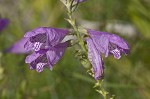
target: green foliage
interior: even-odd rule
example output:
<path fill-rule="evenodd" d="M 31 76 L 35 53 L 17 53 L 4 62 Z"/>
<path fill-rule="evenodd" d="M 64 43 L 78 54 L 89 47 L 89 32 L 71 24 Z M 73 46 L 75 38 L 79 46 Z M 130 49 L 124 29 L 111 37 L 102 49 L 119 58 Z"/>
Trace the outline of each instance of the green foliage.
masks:
<path fill-rule="evenodd" d="M 54 67 L 53 71 L 46 69 L 41 73 L 37 73 L 36 71 L 29 70 L 28 65 L 24 63 L 25 55 L 18 55 L 7 53 L 1 53 L 12 44 L 21 38 L 25 32 L 29 31 L 34 28 L 39 26 L 64 27 L 68 27 L 68 23 L 64 20 L 65 14 L 64 6 L 57 0 L 0 0 L 0 11 L 1 17 L 6 17 L 10 19 L 10 23 L 8 27 L 0 34 L 0 93 L 0 99 L 100 99 L 102 98 L 93 88 L 95 81 L 88 74 L 79 61 L 80 60 L 75 59 L 72 49 L 68 48 L 64 56 L 58 64 Z M 79 9 L 76 13 L 77 17 L 83 18 L 87 20 L 94 20 L 98 22 L 102 22 L 107 25 L 109 20 L 120 20 L 124 22 L 135 26 L 138 32 L 135 36 L 130 37 L 125 35 L 126 40 L 129 42 L 131 49 L 130 55 L 126 57 L 123 57 L 119 60 L 117 60 L 112 57 L 104 59 L 105 63 L 105 76 L 104 85 L 107 91 L 108 91 L 112 94 L 114 94 L 116 99 L 150 99 L 150 78 L 149 80 L 150 72 L 150 66 L 149 55 L 150 45 L 149 47 L 150 39 L 149 41 L 150 33 L 150 1 L 148 0 L 87 0 L 87 2 L 80 4 Z M 98 30 L 102 30 L 101 26 Z"/>
<path fill-rule="evenodd" d="M 128 6 L 128 11 L 132 21 L 137 27 L 144 37 L 149 38 L 150 38 L 150 12 L 149 14 L 150 9 L 149 4 L 150 6 L 150 2 L 146 2 L 146 0 L 145 1 L 139 0 L 132 0 Z"/>

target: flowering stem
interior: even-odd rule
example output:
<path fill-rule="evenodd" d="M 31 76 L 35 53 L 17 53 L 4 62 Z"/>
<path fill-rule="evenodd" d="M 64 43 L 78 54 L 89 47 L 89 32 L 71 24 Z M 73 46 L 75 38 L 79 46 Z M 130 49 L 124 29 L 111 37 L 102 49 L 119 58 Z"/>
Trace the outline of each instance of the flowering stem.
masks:
<path fill-rule="evenodd" d="M 77 23 L 76 25 L 76 21 L 72 16 L 73 13 L 76 8 L 77 8 L 78 4 L 73 6 L 72 7 L 73 3 L 73 0 L 69 2 L 68 2 L 65 4 L 67 8 L 68 12 L 67 15 L 68 13 L 68 19 L 66 19 L 71 25 L 73 28 L 77 36 L 79 43 L 79 44 L 84 52 L 86 52 L 87 51 L 85 45 L 84 44 L 84 40 L 83 42 L 82 37 L 80 33 L 81 33 L 78 28 Z M 74 8 L 75 6 L 75 9 L 72 9 Z"/>
<path fill-rule="evenodd" d="M 86 56 L 87 58 L 87 50 L 85 44 L 84 46 L 84 42 L 82 38 L 82 33 L 81 35 L 82 31 L 80 31 L 76 23 L 76 21 L 73 17 L 72 15 L 76 8 L 77 8 L 78 4 L 77 2 L 77 4 L 73 4 L 74 2 L 74 0 L 68 0 L 70 1 L 66 0 L 66 2 L 65 2 L 62 0 L 61 0 L 67 8 L 68 12 L 67 10 L 68 19 L 66 19 L 71 25 L 72 26 L 74 31 L 76 34 L 77 38 L 79 42 L 79 44 L 81 47 L 81 48 Z M 106 92 L 104 88 L 102 85 L 103 80 L 99 80 L 99 82 L 98 80 L 94 87 L 98 87 L 100 89 L 96 90 L 96 91 L 100 93 L 104 98 L 105 99 L 113 99 L 113 97 L 111 98 L 109 98 L 107 90 Z M 89 60 L 85 61 L 88 62 L 89 62 Z M 94 73 L 90 74 L 91 75 Z"/>
<path fill-rule="evenodd" d="M 100 89 L 95 90 L 102 95 L 104 99 L 113 99 L 114 97 L 114 95 L 113 95 L 110 97 L 109 93 L 105 90 L 103 84 L 102 86 L 103 80 L 102 78 L 102 80 L 98 80 L 97 83 L 96 82 L 94 88 L 97 87 Z"/>
<path fill-rule="evenodd" d="M 84 52 L 86 52 L 86 49 L 84 45 L 84 41 L 83 41 L 77 26 L 76 23 L 75 18 L 74 20 L 71 16 L 70 18 L 72 19 L 69 19 L 74 23 L 72 24 L 71 24 L 73 28 L 76 33 L 77 37 L 79 41 L 79 44 Z M 75 22 L 73 22 L 73 21 L 74 21 Z"/>

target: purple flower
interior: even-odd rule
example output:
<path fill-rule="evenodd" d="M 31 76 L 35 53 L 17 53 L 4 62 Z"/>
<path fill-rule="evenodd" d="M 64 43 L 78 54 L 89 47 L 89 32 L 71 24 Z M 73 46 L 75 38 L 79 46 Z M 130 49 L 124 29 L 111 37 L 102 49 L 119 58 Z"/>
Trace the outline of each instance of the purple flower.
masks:
<path fill-rule="evenodd" d="M 105 53 L 105 57 L 108 57 L 108 55 L 112 55 L 113 53 L 114 57 L 114 58 L 119 59 L 121 58 L 121 54 L 124 53 L 126 55 L 127 55 L 129 51 L 129 47 L 126 41 L 125 42 L 122 38 L 117 35 L 104 32 L 96 31 L 92 30 L 88 30 L 89 36 L 86 41 L 87 41 L 88 51 L 88 57 L 90 61 L 93 66 L 94 71 L 95 75 L 95 79 L 98 80 L 103 74 L 103 64 L 100 56 L 102 52 L 104 55 Z"/>
<path fill-rule="evenodd" d="M 43 71 L 44 66 L 45 67 L 49 67 L 52 71 L 52 66 L 58 62 L 64 53 L 66 48 L 67 48 L 68 44 L 68 42 L 63 42 L 62 44 L 62 41 L 64 38 L 69 32 L 68 30 L 64 29 L 53 28 L 47 27 L 40 27 L 28 32 L 24 35 L 24 38 L 19 41 L 15 44 L 8 50 L 9 52 L 18 53 L 23 53 L 32 52 L 34 53 L 30 55 L 26 58 L 25 62 L 30 64 L 30 69 L 35 69 L 39 72 Z"/>
<path fill-rule="evenodd" d="M 0 31 L 1 31 L 7 26 L 9 22 L 8 19 L 2 18 L 0 18 Z"/>

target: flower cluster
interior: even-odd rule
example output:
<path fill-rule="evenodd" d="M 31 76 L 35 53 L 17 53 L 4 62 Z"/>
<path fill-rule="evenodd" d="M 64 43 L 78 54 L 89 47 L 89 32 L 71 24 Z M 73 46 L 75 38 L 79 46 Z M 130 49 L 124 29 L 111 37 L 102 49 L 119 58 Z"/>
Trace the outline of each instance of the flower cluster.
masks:
<path fill-rule="evenodd" d="M 63 55 L 67 46 L 68 46 L 68 42 L 62 42 L 62 41 L 64 38 L 69 32 L 67 29 L 62 29 L 46 27 L 40 27 L 28 32 L 24 35 L 23 39 L 22 39 L 12 46 L 9 50 L 10 52 L 17 53 L 27 53 L 32 52 L 32 54 L 27 56 L 25 60 L 25 62 L 29 64 L 31 70 L 32 69 L 36 69 L 37 72 L 40 72 L 44 70 L 42 69 L 46 67 L 50 68 L 51 71 L 53 66 L 53 65 L 57 63 Z"/>
<path fill-rule="evenodd" d="M 86 55 L 87 60 L 89 60 L 92 65 L 95 80 L 98 80 L 102 78 L 104 73 L 104 65 L 101 54 L 104 54 L 106 58 L 110 55 L 114 55 L 114 58 L 119 59 L 121 58 L 121 54 L 124 53 L 126 56 L 129 52 L 129 47 L 126 41 L 122 39 L 122 38 L 115 34 L 104 32 L 97 31 L 89 29 L 82 29 L 87 31 L 86 32 L 86 33 L 81 32 L 76 25 L 75 20 L 71 15 L 72 15 L 73 11 L 72 12 L 72 7 L 74 7 L 70 1 L 67 2 L 70 4 L 64 3 L 69 11 L 68 10 L 69 19 L 65 19 L 72 25 L 74 30 L 73 33 L 69 34 L 69 29 L 62 29 L 47 27 L 40 27 L 26 33 L 22 39 L 11 47 L 8 51 L 15 53 L 27 53 L 31 52 L 33 54 L 28 55 L 25 60 L 25 62 L 29 64 L 30 68 L 30 69 L 34 69 L 38 72 L 42 72 L 45 67 L 50 69 L 51 71 L 53 67 L 57 62 L 58 62 L 63 55 L 65 51 L 65 50 L 68 46 L 69 41 L 63 42 L 61 41 L 63 40 L 65 36 L 70 35 L 72 34 L 77 36 L 78 44 L 82 48 L 79 50 L 83 50 L 84 53 L 88 53 Z M 87 0 L 72 0 L 72 2 L 77 2 L 75 6 L 78 6 L 78 2 L 79 3 L 86 1 Z M 83 33 L 82 35 L 79 33 Z M 86 39 L 83 38 L 86 37 Z"/>

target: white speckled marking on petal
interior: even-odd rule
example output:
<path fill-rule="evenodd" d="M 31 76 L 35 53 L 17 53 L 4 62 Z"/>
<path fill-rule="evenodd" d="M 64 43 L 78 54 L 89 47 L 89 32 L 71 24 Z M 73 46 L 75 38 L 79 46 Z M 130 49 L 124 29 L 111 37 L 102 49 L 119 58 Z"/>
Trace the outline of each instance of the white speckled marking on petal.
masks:
<path fill-rule="evenodd" d="M 35 42 L 33 48 L 33 50 L 38 51 L 39 51 L 43 43 L 37 42 Z"/>
<path fill-rule="evenodd" d="M 114 56 L 114 58 L 119 59 L 121 58 L 121 53 L 119 49 L 117 48 L 115 49 L 110 51 Z"/>
<path fill-rule="evenodd" d="M 45 63 L 38 63 L 36 66 L 36 71 L 38 72 L 42 72 L 43 71 L 43 67 L 47 64 Z"/>

